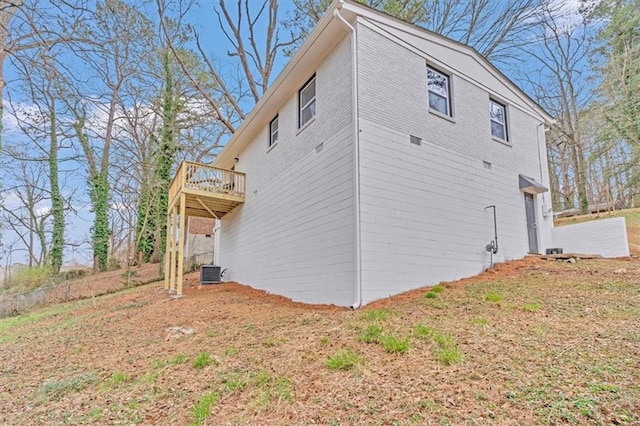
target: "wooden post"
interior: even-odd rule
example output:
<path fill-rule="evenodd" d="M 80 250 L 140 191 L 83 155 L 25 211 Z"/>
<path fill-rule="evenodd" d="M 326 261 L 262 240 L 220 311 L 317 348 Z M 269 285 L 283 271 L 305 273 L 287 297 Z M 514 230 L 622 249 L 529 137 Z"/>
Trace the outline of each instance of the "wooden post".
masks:
<path fill-rule="evenodd" d="M 171 217 L 172 217 L 171 234 L 170 243 L 171 241 L 170 264 L 170 275 L 169 290 L 172 291 L 176 289 L 176 251 L 176 240 L 175 236 L 176 232 L 177 210 L 177 206 L 174 205 L 172 208 L 172 212 Z"/>
<path fill-rule="evenodd" d="M 172 227 L 172 212 L 173 208 L 168 208 L 167 216 L 166 231 L 165 251 L 164 268 L 164 289 L 169 291 L 170 275 L 170 269 L 172 237 L 171 236 L 173 232 Z"/>
<path fill-rule="evenodd" d="M 186 214 L 186 197 L 183 192 L 180 196 L 179 229 L 178 247 L 177 282 L 177 294 L 182 296 L 182 287 L 184 259 L 185 230 Z"/>

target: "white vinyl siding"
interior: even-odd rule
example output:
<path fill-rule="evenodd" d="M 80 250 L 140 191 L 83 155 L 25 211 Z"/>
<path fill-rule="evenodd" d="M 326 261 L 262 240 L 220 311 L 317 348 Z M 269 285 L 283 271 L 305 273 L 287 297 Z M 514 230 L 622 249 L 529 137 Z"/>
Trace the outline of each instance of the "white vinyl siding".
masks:
<path fill-rule="evenodd" d="M 429 108 L 444 115 L 451 116 L 451 100 L 450 77 L 430 67 L 427 67 L 427 79 Z"/>
<path fill-rule="evenodd" d="M 316 114 L 316 77 L 315 75 L 300 89 L 298 98 L 299 106 L 299 128 L 304 127 Z"/>
<path fill-rule="evenodd" d="M 508 141 L 507 123 L 506 106 L 490 98 L 490 110 L 491 132 L 492 136 L 500 139 L 506 141 Z"/>

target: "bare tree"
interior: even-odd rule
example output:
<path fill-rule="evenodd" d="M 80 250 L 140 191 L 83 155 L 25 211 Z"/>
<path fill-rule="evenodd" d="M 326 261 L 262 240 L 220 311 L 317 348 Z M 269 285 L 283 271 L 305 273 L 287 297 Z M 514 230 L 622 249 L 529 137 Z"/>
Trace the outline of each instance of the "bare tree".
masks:
<path fill-rule="evenodd" d="M 518 49 L 528 43 L 529 31 L 535 28 L 537 24 L 535 17 L 537 10 L 547 4 L 547 0 L 516 0 L 506 1 L 484 0 L 365 0 L 367 5 L 408 22 L 415 24 L 473 47 L 481 54 L 495 63 L 509 63 L 520 54 Z M 295 40 L 302 40 L 332 2 L 328 0 L 293 0 L 295 8 L 285 25 L 293 31 Z"/>
<path fill-rule="evenodd" d="M 3 223 L 15 234 L 28 252 L 28 267 L 41 266 L 48 262 L 49 254 L 49 240 L 47 236 L 49 229 L 47 225 L 52 212 L 48 206 L 50 198 L 46 185 L 47 174 L 38 163 L 32 163 L 24 162 L 16 162 L 17 167 L 13 167 L 14 179 L 14 184 L 6 189 L 6 193 L 11 194 L 11 202 L 1 207 Z"/>
<path fill-rule="evenodd" d="M 588 56 L 591 47 L 588 30 L 584 21 L 576 24 L 566 19 L 557 8 L 544 7 L 539 9 L 537 19 L 540 24 L 535 33 L 536 37 L 524 50 L 530 57 L 534 58 L 537 65 L 529 75 L 528 81 L 539 103 L 556 118 L 556 122 L 547 138 L 551 171 L 562 199 L 560 208 L 578 207 L 582 212 L 586 212 L 589 204 L 589 191 L 586 137 L 584 133 L 582 112 L 594 96 L 587 79 L 588 67 Z"/>
<path fill-rule="evenodd" d="M 229 133 L 234 133 L 238 125 L 246 116 L 247 111 L 261 98 L 270 83 L 277 56 L 286 48 L 294 44 L 295 40 L 290 37 L 282 38 L 278 18 L 278 0 L 264 0 L 256 7 L 248 0 L 237 0 L 232 8 L 223 0 L 219 0 L 218 6 L 214 11 L 219 24 L 231 47 L 227 55 L 240 70 L 239 76 L 227 73 L 204 49 L 200 34 L 195 28 L 184 23 L 186 13 L 191 9 L 192 3 L 188 0 L 179 0 L 172 2 L 165 0 L 156 0 L 162 29 L 168 47 L 184 73 L 206 101 L 213 112 L 215 117 Z M 205 70 L 211 81 L 202 80 L 202 75 L 197 75 L 189 67 L 180 51 L 187 50 L 184 44 L 177 44 L 173 32 L 185 27 L 190 28 L 196 48 L 196 52 L 204 65 Z"/>
<path fill-rule="evenodd" d="M 58 44 L 81 40 L 75 33 L 76 26 L 86 17 L 86 0 L 66 0 L 62 2 L 38 0 L 0 0 L 0 118 L 3 114 L 3 108 L 4 90 L 7 84 L 4 77 L 4 67 L 6 59 L 20 53 L 42 48 L 50 48 Z M 0 152 L 2 152 L 2 120 L 0 120 Z"/>
<path fill-rule="evenodd" d="M 92 43 L 75 48 L 74 52 L 90 71 L 95 78 L 82 88 L 78 88 L 65 99 L 75 119 L 76 135 L 87 165 L 89 193 L 93 210 L 95 214 L 92 233 L 92 245 L 94 253 L 94 270 L 105 271 L 107 266 L 109 239 L 109 208 L 110 186 L 109 176 L 112 145 L 116 136 L 117 122 L 120 118 L 119 107 L 127 85 L 134 85 L 141 72 L 141 64 L 145 63 L 152 27 L 150 21 L 136 8 L 119 0 L 106 0 L 97 5 L 91 22 L 77 29 L 83 37 L 92 39 Z M 90 92 L 98 93 L 92 97 L 86 96 Z"/>

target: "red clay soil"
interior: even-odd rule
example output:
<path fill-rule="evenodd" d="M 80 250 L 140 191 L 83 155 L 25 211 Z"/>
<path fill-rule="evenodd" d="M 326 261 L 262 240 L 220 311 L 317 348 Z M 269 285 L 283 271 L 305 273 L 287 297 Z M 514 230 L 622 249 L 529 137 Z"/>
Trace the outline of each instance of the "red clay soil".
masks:
<path fill-rule="evenodd" d="M 524 258 L 524 259 L 495 264 L 492 269 L 489 269 L 478 275 L 454 281 L 441 283 L 441 285 L 448 287 L 456 287 L 463 286 L 474 283 L 484 282 L 501 278 L 512 278 L 516 276 L 524 270 L 535 268 L 541 265 L 548 263 L 549 261 L 544 260 L 539 256 L 532 255 Z M 368 304 L 367 307 L 373 309 L 392 306 L 398 303 L 415 300 L 423 296 L 426 288 L 419 288 Z"/>

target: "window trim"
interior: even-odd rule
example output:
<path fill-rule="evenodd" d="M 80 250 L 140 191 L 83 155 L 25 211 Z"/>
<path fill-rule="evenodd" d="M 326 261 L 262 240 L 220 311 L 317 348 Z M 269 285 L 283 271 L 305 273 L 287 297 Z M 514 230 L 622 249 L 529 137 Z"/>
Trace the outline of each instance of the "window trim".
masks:
<path fill-rule="evenodd" d="M 508 114 L 507 107 L 506 103 L 501 102 L 490 96 L 489 101 L 489 108 L 490 128 L 491 136 L 497 140 L 503 142 L 509 142 L 509 130 L 508 126 L 509 120 Z M 503 108 L 504 114 L 504 124 L 496 120 L 491 116 L 491 112 L 492 104 L 495 104 Z M 504 129 L 504 133 L 505 137 L 503 138 L 499 136 L 494 134 L 490 123 L 495 123 L 501 125 Z"/>
<path fill-rule="evenodd" d="M 301 129 L 311 122 L 312 122 L 316 115 L 317 108 L 312 117 L 311 117 L 304 123 L 302 123 L 302 111 L 312 103 L 316 101 L 317 97 L 316 74 L 315 72 L 304 84 L 298 91 L 298 129 Z M 301 104 L 302 92 L 309 87 L 312 82 L 314 85 L 314 96 L 304 105 Z"/>
<path fill-rule="evenodd" d="M 270 148 L 276 145 L 277 145 L 278 141 L 279 131 L 279 114 L 275 114 L 277 115 L 269 122 L 269 134 L 268 147 Z M 273 129 L 273 125 L 276 121 L 278 125 L 278 126 L 275 131 Z M 274 139 L 274 133 L 277 134 L 275 142 Z"/>
<path fill-rule="evenodd" d="M 436 68 L 429 64 L 426 65 L 427 71 L 427 96 L 428 94 L 427 102 L 429 111 L 441 116 L 446 117 L 452 118 L 453 116 L 452 86 L 452 79 L 450 74 L 444 72 L 437 68 Z M 442 95 L 438 93 L 434 92 L 429 89 L 429 71 L 430 71 L 439 75 L 445 77 L 447 85 L 447 95 L 446 100 L 447 112 L 445 113 L 433 108 L 430 106 L 429 97 L 432 92 L 435 96 L 442 97 Z"/>

